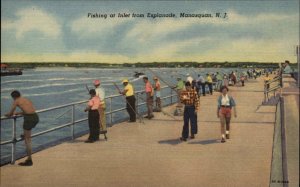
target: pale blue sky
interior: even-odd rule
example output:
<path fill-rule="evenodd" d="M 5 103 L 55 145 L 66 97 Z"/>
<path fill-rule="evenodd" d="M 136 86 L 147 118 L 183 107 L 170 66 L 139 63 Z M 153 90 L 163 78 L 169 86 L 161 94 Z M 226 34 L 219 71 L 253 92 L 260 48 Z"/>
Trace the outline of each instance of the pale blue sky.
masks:
<path fill-rule="evenodd" d="M 31 1 L 1 0 L 1 61 L 33 62 L 50 61 L 73 62 L 110 62 L 114 63 L 131 62 L 176 61 L 195 61 L 199 62 L 210 61 L 245 61 L 278 62 L 288 59 L 292 62 L 296 62 L 295 45 L 299 44 L 299 1 L 174 1 L 101 1 L 65 0 Z M 117 12 L 136 13 L 175 13 L 177 18 L 109 18 L 105 19 L 99 18 L 88 18 L 88 13 L 99 13 L 108 14 Z M 214 16 L 216 12 L 227 13 L 228 17 L 224 19 L 216 18 L 178 18 L 181 12 L 188 13 L 210 13 Z"/>

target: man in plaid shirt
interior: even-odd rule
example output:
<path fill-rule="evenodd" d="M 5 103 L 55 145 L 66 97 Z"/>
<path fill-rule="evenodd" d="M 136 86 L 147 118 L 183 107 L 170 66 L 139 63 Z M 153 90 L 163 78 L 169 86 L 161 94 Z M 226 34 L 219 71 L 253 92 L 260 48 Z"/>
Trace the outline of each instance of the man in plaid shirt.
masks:
<path fill-rule="evenodd" d="M 180 95 L 180 101 L 185 105 L 184 110 L 184 123 L 182 133 L 182 135 L 180 139 L 182 141 L 186 141 L 188 137 L 189 133 L 189 121 L 191 121 L 191 137 L 189 138 L 194 139 L 195 137 L 195 133 L 196 135 L 198 130 L 197 123 L 197 114 L 199 105 L 199 101 L 197 93 L 194 89 L 192 89 L 190 81 L 185 83 L 186 90 L 182 91 Z"/>

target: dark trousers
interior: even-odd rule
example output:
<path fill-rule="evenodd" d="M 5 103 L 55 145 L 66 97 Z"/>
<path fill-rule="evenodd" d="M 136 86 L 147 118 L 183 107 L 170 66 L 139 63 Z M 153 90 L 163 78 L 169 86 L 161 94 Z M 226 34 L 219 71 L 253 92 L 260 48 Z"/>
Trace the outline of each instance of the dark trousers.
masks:
<path fill-rule="evenodd" d="M 160 97 L 156 97 L 156 111 L 161 111 L 161 101 Z"/>
<path fill-rule="evenodd" d="M 200 87 L 198 86 L 197 85 L 196 90 L 198 97 L 200 94 L 199 93 Z"/>
<path fill-rule="evenodd" d="M 146 99 L 147 103 L 146 101 L 147 105 L 148 117 L 154 116 L 153 115 L 153 96 L 150 96 L 150 93 L 147 93 L 147 98 Z"/>
<path fill-rule="evenodd" d="M 190 122 L 191 127 L 191 135 L 193 135 L 197 134 L 198 130 L 197 121 L 197 115 L 195 113 L 195 107 L 193 106 L 185 106 L 184 111 L 184 123 L 182 133 L 182 137 L 184 138 L 188 138 L 189 132 L 189 120 L 191 123 Z"/>
<path fill-rule="evenodd" d="M 89 132 L 90 130 L 89 138 L 87 139 L 94 141 L 99 139 L 99 118 L 100 116 L 98 110 L 91 110 L 88 113 Z"/>
<path fill-rule="evenodd" d="M 126 97 L 126 109 L 129 115 L 130 119 L 130 121 L 136 121 L 136 109 L 135 104 L 136 100 L 134 95 L 132 96 L 130 96 Z"/>
<path fill-rule="evenodd" d="M 207 83 L 209 90 L 210 94 L 214 93 L 213 92 L 213 88 L 212 90 L 213 86 L 212 83 L 207 82 L 209 83 Z"/>
<path fill-rule="evenodd" d="M 201 87 L 203 96 L 205 96 L 206 93 L 205 88 L 206 84 L 205 83 L 201 83 L 200 85 Z"/>

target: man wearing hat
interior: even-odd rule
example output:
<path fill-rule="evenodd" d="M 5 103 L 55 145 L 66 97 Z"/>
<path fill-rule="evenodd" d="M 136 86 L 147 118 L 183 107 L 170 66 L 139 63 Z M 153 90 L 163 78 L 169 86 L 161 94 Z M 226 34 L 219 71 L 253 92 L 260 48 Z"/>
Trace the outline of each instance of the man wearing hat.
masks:
<path fill-rule="evenodd" d="M 105 89 L 99 85 L 101 84 L 100 80 L 95 80 L 94 83 L 96 94 L 100 99 L 100 103 L 99 110 L 100 118 L 99 122 L 100 126 L 100 134 L 105 134 L 107 133 L 106 122 L 106 117 L 105 112 L 106 108 L 105 99 Z"/>
<path fill-rule="evenodd" d="M 187 140 L 189 133 L 189 120 L 190 122 L 191 130 L 191 134 L 190 138 L 193 139 L 194 139 L 198 131 L 197 120 L 197 114 L 199 106 L 199 102 L 198 95 L 194 89 L 192 89 L 192 86 L 190 82 L 186 82 L 185 84 L 186 90 L 182 91 L 180 95 L 180 99 L 183 104 L 185 105 L 184 110 L 184 123 L 181 137 L 180 138 L 181 141 L 187 141 Z"/>
<path fill-rule="evenodd" d="M 154 83 L 153 87 L 155 91 L 156 101 L 156 107 L 154 111 L 159 112 L 161 112 L 161 101 L 160 96 L 161 98 L 161 91 L 160 93 L 161 87 L 160 83 L 157 77 L 155 77 L 157 76 L 153 77 L 154 82 L 155 80 L 155 85 Z"/>
<path fill-rule="evenodd" d="M 134 89 L 132 85 L 128 82 L 128 79 L 124 79 L 122 82 L 124 86 L 124 90 L 121 92 L 120 90 L 120 94 L 122 94 L 126 96 L 126 108 L 128 113 L 130 117 L 129 123 L 130 122 L 136 122 L 136 113 L 135 104 L 136 100 L 134 94 Z"/>
<path fill-rule="evenodd" d="M 191 85 L 193 80 L 193 79 L 189 73 L 185 76 L 187 76 L 187 80 L 185 81 L 190 82 Z"/>

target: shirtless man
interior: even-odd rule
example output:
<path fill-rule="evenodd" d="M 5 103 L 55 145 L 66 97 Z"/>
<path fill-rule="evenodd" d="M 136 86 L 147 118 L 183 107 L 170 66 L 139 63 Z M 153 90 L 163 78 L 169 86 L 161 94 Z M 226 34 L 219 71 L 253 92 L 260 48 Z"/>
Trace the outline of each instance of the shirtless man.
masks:
<path fill-rule="evenodd" d="M 31 101 L 26 98 L 22 97 L 19 91 L 16 90 L 11 93 L 11 97 L 12 97 L 14 101 L 12 105 L 11 109 L 9 113 L 5 114 L 8 118 L 14 115 L 23 115 L 24 117 L 24 121 L 23 125 L 24 133 L 25 144 L 28 158 L 23 162 L 19 163 L 20 166 L 32 166 L 33 164 L 31 156 L 32 152 L 31 143 L 31 129 L 34 128 L 39 121 L 39 116 L 35 113 L 35 109 Z M 15 111 L 18 106 L 22 111 L 23 112 L 15 112 Z"/>

